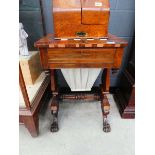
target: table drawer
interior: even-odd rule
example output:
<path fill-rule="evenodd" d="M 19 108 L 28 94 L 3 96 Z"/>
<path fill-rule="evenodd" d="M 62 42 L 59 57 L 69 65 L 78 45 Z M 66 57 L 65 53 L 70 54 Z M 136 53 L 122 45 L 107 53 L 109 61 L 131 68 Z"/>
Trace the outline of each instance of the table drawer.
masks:
<path fill-rule="evenodd" d="M 107 48 L 105 49 L 48 49 L 48 63 L 114 63 L 114 61 L 115 49 L 111 48 Z"/>

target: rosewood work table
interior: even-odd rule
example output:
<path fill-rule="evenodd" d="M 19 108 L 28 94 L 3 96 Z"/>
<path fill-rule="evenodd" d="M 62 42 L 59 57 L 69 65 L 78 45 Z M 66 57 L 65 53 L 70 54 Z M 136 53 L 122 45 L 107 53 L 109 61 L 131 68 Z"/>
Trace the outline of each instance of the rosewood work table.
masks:
<path fill-rule="evenodd" d="M 110 111 L 110 105 L 107 98 L 107 94 L 109 93 L 110 79 L 110 71 L 113 67 L 117 69 L 120 68 L 122 60 L 124 49 L 127 45 L 127 41 L 110 34 L 108 34 L 108 39 L 99 38 L 95 39 L 90 38 L 88 39 L 84 38 L 78 39 L 54 39 L 54 34 L 50 34 L 40 39 L 40 40 L 35 43 L 35 47 L 39 48 L 40 53 L 40 57 L 42 66 L 44 70 L 50 69 L 51 77 L 51 89 L 53 96 L 51 103 L 51 112 L 53 116 L 53 121 L 51 127 L 51 131 L 54 132 L 58 131 L 58 119 L 59 99 L 69 98 L 70 99 L 82 99 L 89 100 L 94 99 L 101 100 L 101 105 L 103 116 L 103 132 L 110 132 L 110 125 L 108 122 L 107 117 Z M 83 95 L 79 94 L 79 95 L 66 96 L 60 95 L 59 90 L 56 83 L 55 76 L 55 70 L 62 68 L 100 68 L 104 69 L 103 72 L 103 82 L 101 85 L 101 90 L 99 94 L 95 95 L 87 94 L 89 95 Z"/>

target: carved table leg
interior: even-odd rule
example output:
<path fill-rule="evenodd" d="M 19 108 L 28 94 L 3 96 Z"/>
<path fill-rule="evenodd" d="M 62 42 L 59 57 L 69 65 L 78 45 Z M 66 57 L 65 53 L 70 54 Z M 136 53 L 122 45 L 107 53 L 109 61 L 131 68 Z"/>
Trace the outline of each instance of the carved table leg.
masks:
<path fill-rule="evenodd" d="M 108 93 L 109 95 L 110 78 L 110 69 L 104 69 L 103 74 L 103 84 L 101 88 L 101 106 L 103 117 L 103 131 L 105 132 L 109 132 L 111 131 L 110 124 L 108 122 L 108 115 L 110 112 L 110 106 L 107 96 Z"/>
<path fill-rule="evenodd" d="M 58 113 L 59 107 L 58 98 L 57 97 L 58 93 L 54 93 L 53 96 L 52 100 L 51 107 L 52 120 L 51 129 L 50 128 L 51 132 L 57 132 L 59 130 L 58 123 Z"/>
<path fill-rule="evenodd" d="M 106 93 L 105 95 L 104 93 L 103 98 L 101 101 L 101 106 L 103 117 L 103 131 L 106 132 L 110 132 L 111 130 L 109 122 L 108 124 L 108 119 L 107 119 L 110 109 L 110 105 L 107 98 Z"/>
<path fill-rule="evenodd" d="M 52 96 L 51 108 L 52 120 L 51 129 L 50 127 L 51 132 L 57 132 L 59 130 L 58 123 L 58 115 L 59 107 L 58 96 L 58 92 L 56 88 L 55 72 L 55 71 L 56 70 L 51 70 L 51 87 L 53 98 Z"/>

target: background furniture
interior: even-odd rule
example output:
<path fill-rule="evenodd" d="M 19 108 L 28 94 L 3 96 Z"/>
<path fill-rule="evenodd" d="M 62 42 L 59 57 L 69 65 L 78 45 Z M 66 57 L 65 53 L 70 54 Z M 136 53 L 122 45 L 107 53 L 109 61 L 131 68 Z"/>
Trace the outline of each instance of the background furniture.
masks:
<path fill-rule="evenodd" d="M 21 96 L 22 102 L 22 104 L 20 101 L 19 116 L 19 121 L 26 126 L 33 137 L 38 136 L 39 126 L 38 122 L 39 124 L 38 116 L 41 105 L 49 99 L 50 92 L 49 89 L 50 78 L 48 74 L 46 74 L 45 78 L 41 80 L 40 85 L 36 84 L 34 84 L 34 88 L 29 89 L 25 83 L 23 77 L 21 69 L 20 68 L 19 76 L 20 86 L 23 98 Z M 35 49 L 34 44 L 34 42 L 44 35 L 45 31 L 43 19 L 43 15 L 42 2 L 41 0 L 19 0 L 19 22 L 23 23 L 25 31 L 27 32 L 28 36 L 27 40 L 28 44 L 28 48 L 30 52 L 31 51 Z M 28 82 L 29 80 L 29 85 L 31 83 L 33 84 L 37 74 L 36 73 L 37 71 L 39 74 L 40 67 L 38 66 L 39 67 L 34 70 L 36 71 L 27 68 L 25 71 L 31 72 L 31 71 L 36 74 L 32 77 L 27 77 Z M 34 61 L 33 61 L 28 63 L 32 63 L 38 59 L 35 56 Z M 22 65 L 21 68 L 24 67 L 25 64 Z M 31 79 L 33 80 L 31 82 L 30 79 Z M 35 63 L 36 66 L 36 62 L 35 62 Z"/>
<path fill-rule="evenodd" d="M 32 136 L 35 137 L 38 135 L 39 131 L 39 118 L 38 116 L 41 105 L 45 102 L 48 102 L 50 94 L 49 88 L 50 81 L 50 77 L 48 73 L 45 74 L 44 72 L 41 74 L 37 80 L 36 84 L 35 84 L 29 88 L 27 87 L 26 89 L 26 87 L 22 73 L 22 71 L 20 65 L 19 66 L 19 80 L 20 88 L 22 95 L 20 98 L 19 117 L 19 122 L 22 124 L 24 124 Z M 22 100 L 23 98 L 23 102 Z"/>
<path fill-rule="evenodd" d="M 115 94 L 114 92 L 114 97 L 117 104 L 122 118 L 135 118 L 135 42 L 133 39 L 131 51 L 128 55 L 126 59 L 127 61 L 126 67 L 124 69 L 121 75 L 120 76 L 119 83 L 120 81 L 120 86 L 117 88 Z"/>

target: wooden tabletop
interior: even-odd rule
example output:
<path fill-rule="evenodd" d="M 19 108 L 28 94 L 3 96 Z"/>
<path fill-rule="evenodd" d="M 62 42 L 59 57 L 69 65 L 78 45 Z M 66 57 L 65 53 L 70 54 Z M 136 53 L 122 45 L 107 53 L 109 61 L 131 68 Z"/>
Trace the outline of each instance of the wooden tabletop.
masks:
<path fill-rule="evenodd" d="M 116 35 L 108 34 L 108 39 L 104 39 L 100 38 L 101 39 L 95 39 L 91 38 L 87 39 L 81 38 L 80 40 L 78 39 L 64 39 L 62 40 L 58 39 L 54 39 L 54 35 L 52 34 L 48 34 L 48 35 L 42 38 L 36 42 L 35 42 L 34 46 L 39 48 L 43 47 L 50 48 L 86 48 L 84 47 L 90 48 L 88 47 L 92 48 L 111 47 L 124 47 L 128 45 L 128 42 L 125 40 L 121 38 L 114 36 Z"/>

